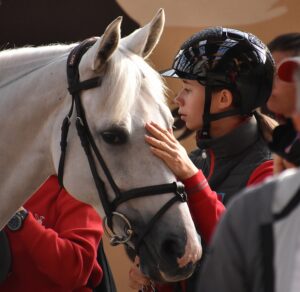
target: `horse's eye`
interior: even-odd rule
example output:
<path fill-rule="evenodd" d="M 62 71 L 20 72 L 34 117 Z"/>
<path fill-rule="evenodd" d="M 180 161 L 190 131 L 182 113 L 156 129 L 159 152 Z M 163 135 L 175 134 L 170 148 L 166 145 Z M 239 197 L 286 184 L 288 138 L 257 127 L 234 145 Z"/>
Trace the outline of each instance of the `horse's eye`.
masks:
<path fill-rule="evenodd" d="M 124 144 L 127 142 L 128 138 L 127 134 L 123 131 L 119 130 L 108 130 L 101 133 L 103 139 L 106 143 L 114 145 L 119 145 Z"/>

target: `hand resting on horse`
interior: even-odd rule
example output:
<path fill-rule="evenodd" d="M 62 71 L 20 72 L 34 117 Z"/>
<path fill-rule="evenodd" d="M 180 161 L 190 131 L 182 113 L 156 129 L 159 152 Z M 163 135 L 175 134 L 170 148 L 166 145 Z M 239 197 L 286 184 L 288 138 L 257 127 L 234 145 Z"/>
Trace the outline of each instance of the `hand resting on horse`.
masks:
<path fill-rule="evenodd" d="M 171 128 L 167 130 L 162 128 L 157 124 L 153 122 L 150 123 L 146 123 L 145 129 L 153 136 L 145 135 L 145 140 L 150 146 L 152 153 L 165 162 L 165 163 L 179 180 L 184 180 L 189 178 L 196 174 L 199 170 L 193 163 L 190 159 L 185 149 L 175 137 Z"/>
<path fill-rule="evenodd" d="M 190 159 L 188 155 L 186 150 L 174 136 L 172 128 L 168 129 L 169 130 L 164 129 L 154 122 L 145 123 L 145 127 L 149 134 L 145 134 L 145 141 L 150 145 L 150 149 L 154 155 L 161 159 L 167 165 L 177 178 L 179 180 L 184 180 L 189 178 L 195 175 L 199 170 L 193 163 Z M 145 287 L 149 287 L 151 284 L 151 280 L 143 274 L 139 267 L 139 257 L 136 257 L 134 263 L 131 267 L 129 273 L 129 287 L 135 290 L 144 291 Z M 183 266 L 187 263 L 181 263 L 179 258 L 177 263 L 181 266 Z"/>

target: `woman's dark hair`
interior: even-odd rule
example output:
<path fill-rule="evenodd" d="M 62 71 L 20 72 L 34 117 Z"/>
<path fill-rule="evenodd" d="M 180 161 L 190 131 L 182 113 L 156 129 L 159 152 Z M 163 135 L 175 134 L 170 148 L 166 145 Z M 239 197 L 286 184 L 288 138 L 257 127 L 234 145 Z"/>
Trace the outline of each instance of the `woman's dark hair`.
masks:
<path fill-rule="evenodd" d="M 268 47 L 271 52 L 278 51 L 285 51 L 283 52 L 289 51 L 293 52 L 293 55 L 299 55 L 300 53 L 300 34 L 299 32 L 295 32 L 293 33 L 288 33 L 279 35 L 272 40 L 268 45 Z"/>

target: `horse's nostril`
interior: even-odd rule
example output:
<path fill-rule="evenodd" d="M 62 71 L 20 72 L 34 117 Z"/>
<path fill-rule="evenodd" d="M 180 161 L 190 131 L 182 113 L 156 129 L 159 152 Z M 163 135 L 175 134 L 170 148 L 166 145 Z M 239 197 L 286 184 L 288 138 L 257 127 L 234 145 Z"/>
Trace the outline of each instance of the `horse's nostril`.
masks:
<path fill-rule="evenodd" d="M 166 255 L 171 256 L 175 258 L 181 257 L 184 253 L 184 248 L 183 243 L 180 242 L 180 241 L 172 239 L 167 239 L 169 240 L 165 240 L 162 245 L 162 253 Z"/>

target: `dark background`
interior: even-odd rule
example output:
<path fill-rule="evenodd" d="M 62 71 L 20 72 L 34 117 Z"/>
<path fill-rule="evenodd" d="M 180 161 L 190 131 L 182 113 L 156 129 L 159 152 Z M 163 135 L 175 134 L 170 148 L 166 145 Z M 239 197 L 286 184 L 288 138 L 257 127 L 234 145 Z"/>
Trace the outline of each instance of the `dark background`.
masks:
<path fill-rule="evenodd" d="M 122 28 L 122 36 L 126 35 L 140 26 L 130 18 L 125 13 L 114 0 L 12 0 L 0 0 L 0 50 L 28 45 L 34 46 L 55 43 L 67 43 L 76 42 L 94 36 L 101 36 L 108 24 L 121 15 L 123 16 Z"/>

